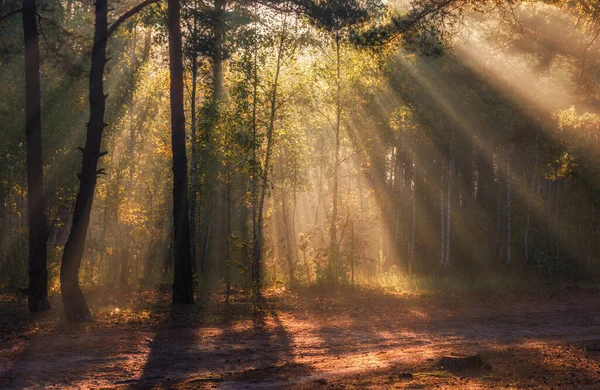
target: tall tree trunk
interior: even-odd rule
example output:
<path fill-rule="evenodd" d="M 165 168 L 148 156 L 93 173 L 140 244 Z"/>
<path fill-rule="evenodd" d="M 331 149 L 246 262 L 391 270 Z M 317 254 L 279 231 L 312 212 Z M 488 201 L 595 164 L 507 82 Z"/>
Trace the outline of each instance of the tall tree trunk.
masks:
<path fill-rule="evenodd" d="M 197 91 L 198 55 L 195 50 L 191 55 L 191 100 L 190 104 L 191 110 L 191 126 L 190 130 L 191 156 L 190 211 L 190 233 L 192 266 L 198 271 L 200 268 L 197 263 L 197 219 L 198 215 L 197 210 L 198 186 L 199 178 L 198 153 L 197 146 L 198 142 L 197 137 Z M 198 28 L 197 13 L 194 11 L 192 33 L 196 37 Z M 194 1 L 194 8 L 199 9 L 198 1 Z"/>
<path fill-rule="evenodd" d="M 539 159 L 539 126 L 536 131 L 535 152 L 535 162 L 532 169 L 531 178 L 531 185 L 530 189 L 531 193 L 531 199 L 530 203 L 537 201 L 536 196 L 536 179 L 538 167 Z M 533 206 L 530 204 L 527 205 L 528 211 L 527 220 L 524 241 L 524 246 L 525 264 L 530 264 L 529 241 L 529 237 L 531 229 L 531 217 L 530 213 Z"/>
<path fill-rule="evenodd" d="M 229 303 L 231 290 L 231 247 L 231 231 L 232 233 L 231 224 L 232 215 L 231 211 L 232 207 L 231 190 L 231 172 L 228 167 L 228 174 L 226 188 L 226 205 L 227 209 L 226 211 L 227 215 L 226 238 L 226 249 L 225 268 L 226 276 L 225 274 L 226 292 L 226 302 Z"/>
<path fill-rule="evenodd" d="M 224 16 L 225 8 L 227 5 L 227 0 L 215 0 L 215 13 L 217 17 L 215 28 L 215 37 L 214 46 L 215 50 L 213 58 L 213 95 L 214 100 L 213 104 L 217 104 L 216 110 L 223 97 L 223 85 L 224 81 L 223 76 L 223 62 L 224 60 L 223 45 L 225 37 L 225 21 Z M 211 126 L 216 126 L 216 120 Z"/>
<path fill-rule="evenodd" d="M 137 36 L 135 28 L 133 31 L 132 45 L 130 58 L 131 74 L 131 79 L 129 83 L 129 99 L 130 97 L 128 112 L 129 138 L 127 148 L 127 155 L 126 157 L 129 161 L 128 183 L 127 186 L 129 193 L 127 197 L 131 205 L 134 201 L 133 178 L 133 174 L 135 161 L 134 152 L 135 137 L 134 110 L 135 75 L 137 71 L 136 66 L 137 61 L 136 56 Z M 127 248 L 121 264 L 120 284 L 121 288 L 127 288 L 129 285 L 129 276 L 133 255 L 134 257 L 133 244 L 133 226 L 127 226 Z"/>
<path fill-rule="evenodd" d="M 198 57 L 195 53 L 191 59 L 192 63 L 191 96 L 191 129 L 190 133 L 191 137 L 191 164 L 190 207 L 190 223 L 191 257 L 193 266 L 198 270 L 202 268 L 196 264 L 197 260 L 197 205 L 199 178 L 198 177 L 199 173 L 197 143 L 197 118 L 196 105 L 197 87 Z M 194 21 L 194 29 L 195 31 L 196 21 Z"/>
<path fill-rule="evenodd" d="M 452 203 L 452 198 L 455 163 L 455 154 L 454 131 L 454 126 L 453 128 L 451 138 L 451 142 L 450 161 L 448 171 L 447 202 L 446 213 L 447 211 L 446 224 L 445 251 L 446 249 L 445 258 L 445 265 L 448 266 L 450 262 L 451 231 Z"/>
<path fill-rule="evenodd" d="M 295 286 L 295 266 L 296 262 L 294 256 L 293 240 L 292 235 L 292 230 L 290 226 L 288 210 L 288 201 L 285 189 L 282 183 L 281 189 L 282 212 L 282 216 L 284 229 L 284 237 L 286 245 L 286 255 L 288 262 L 288 274 L 290 290 L 293 290 Z M 283 172 L 282 170 L 281 179 L 284 184 L 283 176 Z"/>
<path fill-rule="evenodd" d="M 395 256 L 399 259 L 399 263 L 402 264 L 402 260 L 400 254 L 401 219 L 402 211 L 401 207 L 402 205 L 401 189 L 402 181 L 402 156 L 400 150 L 400 145 L 396 145 L 395 164 L 394 189 L 395 205 L 394 242 L 394 250 Z M 362 193 L 360 189 L 361 177 L 359 173 L 358 179 L 359 187 L 359 195 L 362 199 Z M 362 200 L 361 198 L 361 215 L 362 213 Z"/>
<path fill-rule="evenodd" d="M 257 117 L 258 91 L 258 50 L 255 50 L 253 61 L 253 80 L 252 125 L 252 157 L 251 168 L 253 172 L 251 182 L 252 206 L 252 251 L 249 255 L 251 264 L 250 263 L 251 273 L 251 289 L 254 294 L 260 295 L 260 278 L 261 274 L 260 265 L 260 258 L 255 260 L 255 248 L 258 244 L 258 178 L 259 172 L 257 126 L 258 126 Z"/>
<path fill-rule="evenodd" d="M 297 198 L 297 193 L 298 179 L 297 175 L 298 167 L 298 161 L 294 160 L 294 172 L 292 201 L 293 203 L 292 207 L 291 224 L 291 232 L 292 238 L 291 243 L 293 247 L 292 252 L 295 260 L 295 264 L 298 264 L 299 260 L 298 247 L 297 243 L 296 222 Z"/>
<path fill-rule="evenodd" d="M 418 186 L 418 166 L 416 144 L 416 136 L 413 142 L 413 187 L 412 210 L 411 232 L 410 245 L 410 252 L 409 263 L 408 267 L 409 271 L 414 267 L 415 254 L 416 236 L 417 231 L 416 227 L 417 223 L 417 208 Z"/>
<path fill-rule="evenodd" d="M 340 148 L 341 144 L 340 139 L 341 115 L 342 113 L 341 98 L 341 78 L 340 37 L 338 32 L 335 38 L 336 62 L 336 111 L 335 134 L 335 153 L 334 162 L 333 185 L 333 199 L 331 221 L 330 228 L 329 269 L 329 277 L 330 281 L 336 283 L 337 279 L 338 250 L 337 243 L 337 224 L 339 181 Z"/>
<path fill-rule="evenodd" d="M 213 184 L 218 182 L 217 176 L 218 170 L 215 158 L 212 154 L 215 132 L 220 119 L 220 107 L 223 99 L 224 91 L 223 67 L 224 57 L 223 46 L 226 28 L 224 14 L 227 4 L 227 0 L 214 0 L 214 44 L 212 58 L 212 95 L 208 103 L 206 120 L 202 135 L 202 142 L 203 148 L 201 156 L 203 172 L 205 176 L 205 183 L 210 183 L 199 190 L 203 205 L 203 225 L 198 229 L 206 231 L 204 245 L 206 249 L 202 254 L 200 262 L 200 271 L 204 276 L 209 259 L 208 253 L 211 248 L 216 249 L 213 253 L 222 251 L 222 247 L 213 248 L 213 244 L 221 244 L 217 241 L 210 242 L 210 231 L 215 220 L 218 222 L 218 215 L 214 215 L 214 211 L 220 209 L 215 202 L 215 192 L 220 191 L 220 187 Z M 219 232 L 223 230 L 216 223 L 214 237 L 219 237 Z"/>
<path fill-rule="evenodd" d="M 270 168 L 270 162 L 274 140 L 274 129 L 277 110 L 278 87 L 286 33 L 286 24 L 285 20 L 282 32 L 277 59 L 276 70 L 271 94 L 269 123 L 267 130 L 267 146 L 265 156 L 265 161 L 262 174 L 262 179 L 258 204 L 256 211 L 256 231 L 253 246 L 252 283 L 255 302 L 262 299 L 261 290 L 262 286 L 261 273 L 263 234 L 263 212 L 266 194 L 268 187 L 268 175 Z"/>
<path fill-rule="evenodd" d="M 43 180 L 43 169 L 41 123 L 40 61 L 37 22 L 36 0 L 23 0 L 23 8 L 22 12 L 25 49 L 26 108 L 26 145 L 27 153 L 26 157 L 28 194 L 27 213 L 29 228 L 29 278 L 28 307 L 31 312 L 39 312 L 49 309 L 46 255 L 47 234 Z"/>
<path fill-rule="evenodd" d="M 107 15 L 108 11 L 107 0 L 97 0 L 95 4 L 95 29 L 89 85 L 90 116 L 87 128 L 86 143 L 83 149 L 82 169 L 79 175 L 80 184 L 76 199 L 72 225 L 68 240 L 64 250 L 60 273 L 62 297 L 66 316 L 69 321 L 81 322 L 91 320 L 91 314 L 79 285 L 79 279 L 78 275 L 84 249 L 98 174 L 104 171 L 97 171 L 98 159 L 107 152 L 100 153 L 102 135 L 105 125 L 104 120 L 106 100 L 103 89 L 103 77 L 106 60 L 107 30 Z"/>
<path fill-rule="evenodd" d="M 506 210 L 507 220 L 506 219 L 507 226 L 506 230 L 507 234 L 506 239 L 506 263 L 509 264 L 512 262 L 512 192 L 511 161 L 512 153 L 514 148 L 514 144 L 508 154 L 507 167 L 507 212 Z"/>
<path fill-rule="evenodd" d="M 190 227 L 189 220 L 187 162 L 185 132 L 184 95 L 183 72 L 182 37 L 180 19 L 181 4 L 179 0 L 168 0 L 168 24 L 170 71 L 170 92 L 173 164 L 173 212 L 174 234 L 174 268 L 173 303 L 193 304 L 194 300 L 193 293 L 192 262 L 190 244 Z"/>
<path fill-rule="evenodd" d="M 445 165 L 443 161 L 440 164 L 440 169 L 441 173 L 440 180 L 440 239 L 441 254 L 440 261 L 442 265 L 446 265 L 446 259 L 445 244 L 446 246 L 445 223 L 446 217 L 445 208 L 444 175 L 445 172 L 444 167 Z"/>

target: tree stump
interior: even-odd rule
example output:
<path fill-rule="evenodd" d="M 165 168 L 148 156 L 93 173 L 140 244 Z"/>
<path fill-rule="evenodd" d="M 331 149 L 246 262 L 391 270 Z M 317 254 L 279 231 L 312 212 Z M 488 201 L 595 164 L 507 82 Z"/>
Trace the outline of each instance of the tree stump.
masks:
<path fill-rule="evenodd" d="M 443 356 L 440 360 L 436 365 L 436 367 L 450 371 L 455 371 L 478 368 L 483 366 L 483 361 L 480 354 L 473 355 L 461 355 Z"/>

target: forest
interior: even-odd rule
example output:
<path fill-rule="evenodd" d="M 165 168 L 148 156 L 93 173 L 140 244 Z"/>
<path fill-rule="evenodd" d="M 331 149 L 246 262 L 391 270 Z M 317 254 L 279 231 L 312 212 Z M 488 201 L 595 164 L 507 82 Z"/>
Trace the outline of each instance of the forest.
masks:
<path fill-rule="evenodd" d="M 600 4 L 589 0 L 0 0 L 0 388 L 225 388 L 470 388 L 599 388 L 600 363 Z"/>

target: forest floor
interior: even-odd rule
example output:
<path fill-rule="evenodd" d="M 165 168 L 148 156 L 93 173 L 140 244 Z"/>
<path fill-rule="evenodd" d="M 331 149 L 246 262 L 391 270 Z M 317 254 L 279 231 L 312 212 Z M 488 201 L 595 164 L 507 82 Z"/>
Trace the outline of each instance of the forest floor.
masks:
<path fill-rule="evenodd" d="M 268 291 L 266 308 L 260 314 L 253 313 L 245 294 L 237 292 L 228 306 L 220 295 L 211 295 L 204 305 L 170 308 L 168 294 L 151 291 L 121 294 L 107 290 L 87 293 L 96 321 L 88 324 L 69 324 L 61 317 L 58 297 L 53 297 L 54 310 L 35 317 L 27 313 L 25 300 L 11 295 L 0 295 L 0 388 L 220 388 L 224 389 L 265 388 L 279 389 L 350 388 L 405 388 L 409 389 L 454 388 L 484 389 L 495 388 L 596 388 L 600 382 L 600 356 L 586 351 L 584 346 L 600 338 L 600 289 L 588 287 L 556 290 L 550 293 L 485 296 L 478 294 L 400 294 L 373 289 L 334 294 L 313 290 L 297 294 L 281 291 Z M 443 355 L 481 353 L 485 367 L 462 371 L 447 372 L 435 365 Z"/>

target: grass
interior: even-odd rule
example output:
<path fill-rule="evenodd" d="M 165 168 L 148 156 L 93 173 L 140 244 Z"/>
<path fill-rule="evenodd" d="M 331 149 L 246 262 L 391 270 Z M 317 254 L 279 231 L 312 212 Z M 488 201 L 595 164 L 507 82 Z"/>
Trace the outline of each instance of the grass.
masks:
<path fill-rule="evenodd" d="M 481 294 L 499 296 L 516 296 L 524 294 L 533 295 L 546 293 L 550 290 L 555 290 L 571 286 L 567 283 L 549 283 L 536 275 L 522 275 L 490 272 L 482 274 L 475 278 L 455 274 L 445 275 L 419 275 L 411 273 L 403 273 L 393 267 L 388 271 L 382 272 L 375 276 L 359 275 L 356 283 L 365 287 L 378 287 L 382 289 L 399 293 L 408 293 L 422 295 L 430 295 L 442 292 L 454 294 Z M 583 285 L 596 286 L 589 283 L 581 283 Z"/>

